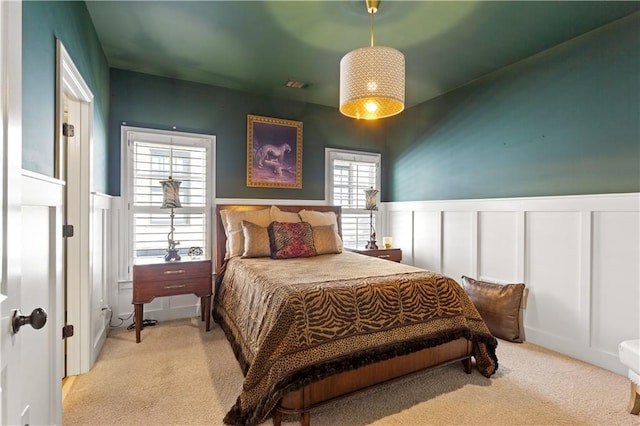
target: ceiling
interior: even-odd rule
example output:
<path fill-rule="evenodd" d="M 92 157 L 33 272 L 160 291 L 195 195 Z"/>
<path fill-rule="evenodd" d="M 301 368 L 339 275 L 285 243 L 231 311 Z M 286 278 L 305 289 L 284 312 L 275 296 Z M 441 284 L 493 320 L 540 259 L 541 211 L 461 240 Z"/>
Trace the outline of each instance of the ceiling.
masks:
<path fill-rule="evenodd" d="M 110 67 L 234 89 L 256 94 L 337 107 L 339 95 L 339 64 L 342 57 L 351 50 L 369 45 L 371 21 L 364 1 L 324 1 L 85 1 Z M 435 97 L 489 73 L 640 10 L 640 2 L 592 1 L 388 1 L 383 1 L 375 18 L 375 45 L 395 47 L 404 53 L 406 65 L 406 105 L 411 106 Z M 301 90 L 287 87 L 284 83 L 290 79 L 305 82 L 309 86 Z"/>

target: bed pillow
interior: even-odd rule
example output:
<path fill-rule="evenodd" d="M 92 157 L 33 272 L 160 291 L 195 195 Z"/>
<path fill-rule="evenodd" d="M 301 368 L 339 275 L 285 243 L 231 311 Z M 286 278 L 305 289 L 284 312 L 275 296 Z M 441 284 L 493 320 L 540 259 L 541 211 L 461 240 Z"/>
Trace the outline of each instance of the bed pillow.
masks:
<path fill-rule="evenodd" d="M 316 251 L 314 247 L 312 229 L 309 223 L 305 222 L 290 223 L 278 222 L 273 221 L 268 227 L 268 231 L 270 243 L 270 254 L 273 259 L 282 259 L 302 257 L 311 257 L 316 255 Z"/>
<path fill-rule="evenodd" d="M 271 253 L 270 250 L 270 242 L 267 228 L 255 224 L 244 220 L 242 222 L 242 227 L 244 243 L 244 251 L 242 255 L 243 258 L 269 257 Z"/>
<path fill-rule="evenodd" d="M 343 242 L 338 232 L 338 227 L 337 218 L 335 213 L 330 211 L 326 212 L 322 212 L 313 210 L 306 210 L 304 209 L 298 212 L 298 213 L 303 222 L 308 222 L 312 227 L 333 225 L 335 232 L 334 231 L 337 246 L 339 251 L 341 252 L 343 248 Z"/>
<path fill-rule="evenodd" d="M 302 221 L 299 216 L 298 213 L 292 212 L 283 211 L 276 206 L 271 206 L 270 212 L 272 221 L 283 222 L 300 222 Z"/>
<path fill-rule="evenodd" d="M 244 253 L 244 239 L 242 227 L 242 221 L 244 220 L 260 226 L 267 227 L 271 221 L 270 211 L 269 207 L 264 209 L 248 211 L 222 210 L 220 212 L 227 238 L 226 252 L 225 259 L 233 257 L 240 256 Z"/>
<path fill-rule="evenodd" d="M 341 253 L 342 249 L 338 245 L 336 237 L 337 233 L 335 225 L 327 225 L 325 226 L 320 226 L 312 227 L 313 243 L 318 255 Z"/>
<path fill-rule="evenodd" d="M 515 284 L 498 284 L 476 280 L 462 275 L 463 288 L 476 307 L 490 331 L 495 337 L 514 342 L 522 342 L 521 312 L 520 311 L 525 285 L 521 283 Z"/>

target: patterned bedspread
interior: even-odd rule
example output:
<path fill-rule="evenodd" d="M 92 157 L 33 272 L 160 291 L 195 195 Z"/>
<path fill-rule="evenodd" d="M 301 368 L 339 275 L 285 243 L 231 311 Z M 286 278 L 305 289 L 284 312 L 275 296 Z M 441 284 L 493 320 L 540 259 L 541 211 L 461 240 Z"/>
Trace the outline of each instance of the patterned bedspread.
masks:
<path fill-rule="evenodd" d="M 217 279 L 213 317 L 224 329 L 245 374 L 243 389 L 236 402 L 223 420 L 228 424 L 254 424 L 263 421 L 285 393 L 332 374 L 464 337 L 474 342 L 476 364 L 481 373 L 488 377 L 494 373 L 498 365 L 495 350 L 497 343 L 464 291 L 455 281 L 443 275 L 397 263 L 348 252 L 301 259 L 273 260 L 269 258 L 246 259 L 232 258 Z"/>

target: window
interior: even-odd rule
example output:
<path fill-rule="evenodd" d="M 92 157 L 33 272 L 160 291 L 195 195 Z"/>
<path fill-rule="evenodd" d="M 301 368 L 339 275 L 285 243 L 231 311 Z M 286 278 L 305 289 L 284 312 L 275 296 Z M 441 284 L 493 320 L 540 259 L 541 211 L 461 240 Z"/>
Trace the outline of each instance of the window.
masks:
<path fill-rule="evenodd" d="M 370 211 L 365 209 L 365 195 L 364 191 L 372 187 L 376 189 L 380 189 L 380 154 L 331 149 L 326 149 L 326 156 L 327 167 L 326 178 L 327 198 L 332 205 L 338 205 L 342 207 L 342 230 L 344 246 L 348 248 L 364 248 L 370 237 Z M 373 221 L 375 226 L 377 215 L 373 210 Z"/>
<path fill-rule="evenodd" d="M 211 256 L 210 229 L 213 180 L 212 166 L 213 136 L 158 131 L 143 129 L 123 128 L 127 149 L 127 170 L 126 189 L 123 193 L 127 199 L 131 251 L 129 259 L 152 258 L 162 258 L 167 253 L 169 233 L 171 229 L 170 209 L 161 209 L 163 194 L 160 181 L 165 180 L 170 176 L 175 180 L 180 181 L 179 196 L 182 207 L 174 210 L 174 240 L 179 241 L 178 249 L 181 256 L 187 256 L 190 247 L 202 247 L 205 256 Z"/>

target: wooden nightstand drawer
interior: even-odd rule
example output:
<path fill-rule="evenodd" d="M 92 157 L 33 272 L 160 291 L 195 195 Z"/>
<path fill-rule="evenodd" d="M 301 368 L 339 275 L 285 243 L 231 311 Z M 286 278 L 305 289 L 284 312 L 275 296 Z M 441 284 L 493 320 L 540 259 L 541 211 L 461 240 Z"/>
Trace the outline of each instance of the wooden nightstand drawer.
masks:
<path fill-rule="evenodd" d="M 207 296 L 211 294 L 212 282 L 211 274 L 207 277 L 197 277 L 181 280 L 157 280 L 142 282 L 137 282 L 133 289 L 133 303 L 149 303 L 156 297 L 161 297 L 185 294 L 194 294 L 199 297 Z"/>
<path fill-rule="evenodd" d="M 161 281 L 191 279 L 206 276 L 211 276 L 211 265 L 209 261 L 186 261 L 182 262 L 170 262 L 153 264 L 135 265 L 133 271 L 133 277 L 134 281 L 141 282 L 151 281 L 156 282 Z"/>
<path fill-rule="evenodd" d="M 357 249 L 352 249 L 351 251 L 373 257 L 376 257 L 397 262 L 401 262 L 402 258 L 402 253 L 401 249 L 397 248 L 390 249 L 377 249 L 371 250 L 365 249 L 361 250 Z"/>

